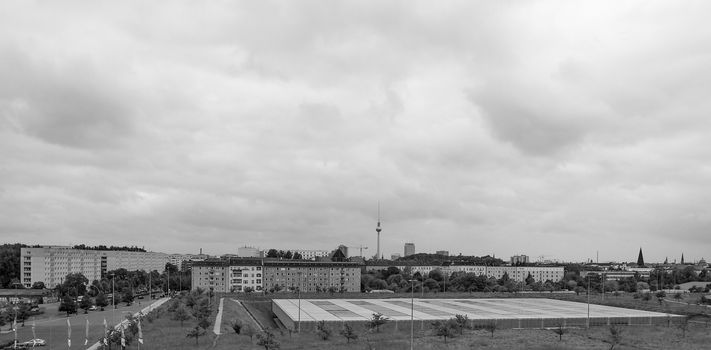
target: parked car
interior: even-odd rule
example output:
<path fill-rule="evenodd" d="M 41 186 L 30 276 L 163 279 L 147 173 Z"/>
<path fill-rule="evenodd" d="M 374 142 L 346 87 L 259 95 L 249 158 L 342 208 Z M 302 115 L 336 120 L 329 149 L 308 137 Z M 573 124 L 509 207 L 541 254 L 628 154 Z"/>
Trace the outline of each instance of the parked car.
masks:
<path fill-rule="evenodd" d="M 18 343 L 18 346 L 20 346 L 24 348 L 30 348 L 40 346 L 45 346 L 47 342 L 43 339 L 37 338 L 36 339 L 32 339 L 21 343 Z"/>
<path fill-rule="evenodd" d="M 93 305 L 87 310 L 92 311 L 98 310 L 97 309 L 97 307 L 95 305 Z"/>

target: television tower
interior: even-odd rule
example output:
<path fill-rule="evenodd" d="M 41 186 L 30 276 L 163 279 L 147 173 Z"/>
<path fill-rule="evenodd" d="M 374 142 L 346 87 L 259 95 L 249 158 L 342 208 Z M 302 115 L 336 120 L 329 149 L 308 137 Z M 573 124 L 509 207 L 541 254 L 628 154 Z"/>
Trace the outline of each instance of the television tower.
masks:
<path fill-rule="evenodd" d="M 377 235 L 377 249 L 375 257 L 375 259 L 380 259 L 380 234 L 382 230 L 381 228 L 380 217 L 380 202 L 378 202 L 378 220 L 376 229 Z"/>

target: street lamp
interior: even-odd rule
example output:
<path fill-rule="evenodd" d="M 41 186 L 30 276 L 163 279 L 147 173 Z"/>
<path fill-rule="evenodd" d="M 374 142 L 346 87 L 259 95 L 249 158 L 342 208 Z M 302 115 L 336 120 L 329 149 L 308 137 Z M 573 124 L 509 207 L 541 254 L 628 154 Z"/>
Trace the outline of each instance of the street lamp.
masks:
<path fill-rule="evenodd" d="M 411 334 L 410 349 L 413 350 L 414 348 L 414 279 L 410 279 L 411 285 Z"/>
<path fill-rule="evenodd" d="M 298 315 L 297 332 L 300 333 L 300 324 L 301 306 L 300 308 L 301 300 L 300 294 L 301 284 L 301 276 L 302 272 L 299 272 L 297 273 L 298 277 L 297 291 L 298 293 Z"/>
<path fill-rule="evenodd" d="M 589 328 L 590 324 L 590 273 L 588 272 L 587 276 L 586 276 L 588 280 L 587 297 L 587 315 L 586 328 L 590 329 Z"/>

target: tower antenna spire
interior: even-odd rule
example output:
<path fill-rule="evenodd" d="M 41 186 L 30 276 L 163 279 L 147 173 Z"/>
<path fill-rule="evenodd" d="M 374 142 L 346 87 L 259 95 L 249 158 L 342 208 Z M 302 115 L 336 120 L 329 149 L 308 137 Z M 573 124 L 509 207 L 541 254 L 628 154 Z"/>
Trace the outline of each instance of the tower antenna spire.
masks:
<path fill-rule="evenodd" d="M 376 230 L 377 234 L 377 248 L 376 252 L 375 259 L 379 259 L 380 257 L 380 234 L 382 230 L 381 226 L 380 217 L 380 201 L 378 201 L 378 218 Z"/>

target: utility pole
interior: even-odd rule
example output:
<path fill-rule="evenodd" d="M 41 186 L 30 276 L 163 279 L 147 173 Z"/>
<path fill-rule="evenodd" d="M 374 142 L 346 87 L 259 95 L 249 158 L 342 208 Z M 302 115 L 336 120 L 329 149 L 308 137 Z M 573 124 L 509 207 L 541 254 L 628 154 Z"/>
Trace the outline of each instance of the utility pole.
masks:
<path fill-rule="evenodd" d="M 300 333 L 300 328 L 301 316 L 300 318 L 301 312 L 301 306 L 300 308 L 301 301 L 301 276 L 302 272 L 297 272 L 298 278 L 298 285 L 297 289 L 298 295 L 298 316 L 297 333 Z"/>
<path fill-rule="evenodd" d="M 414 279 L 411 279 L 411 329 L 410 350 L 414 350 Z"/>

